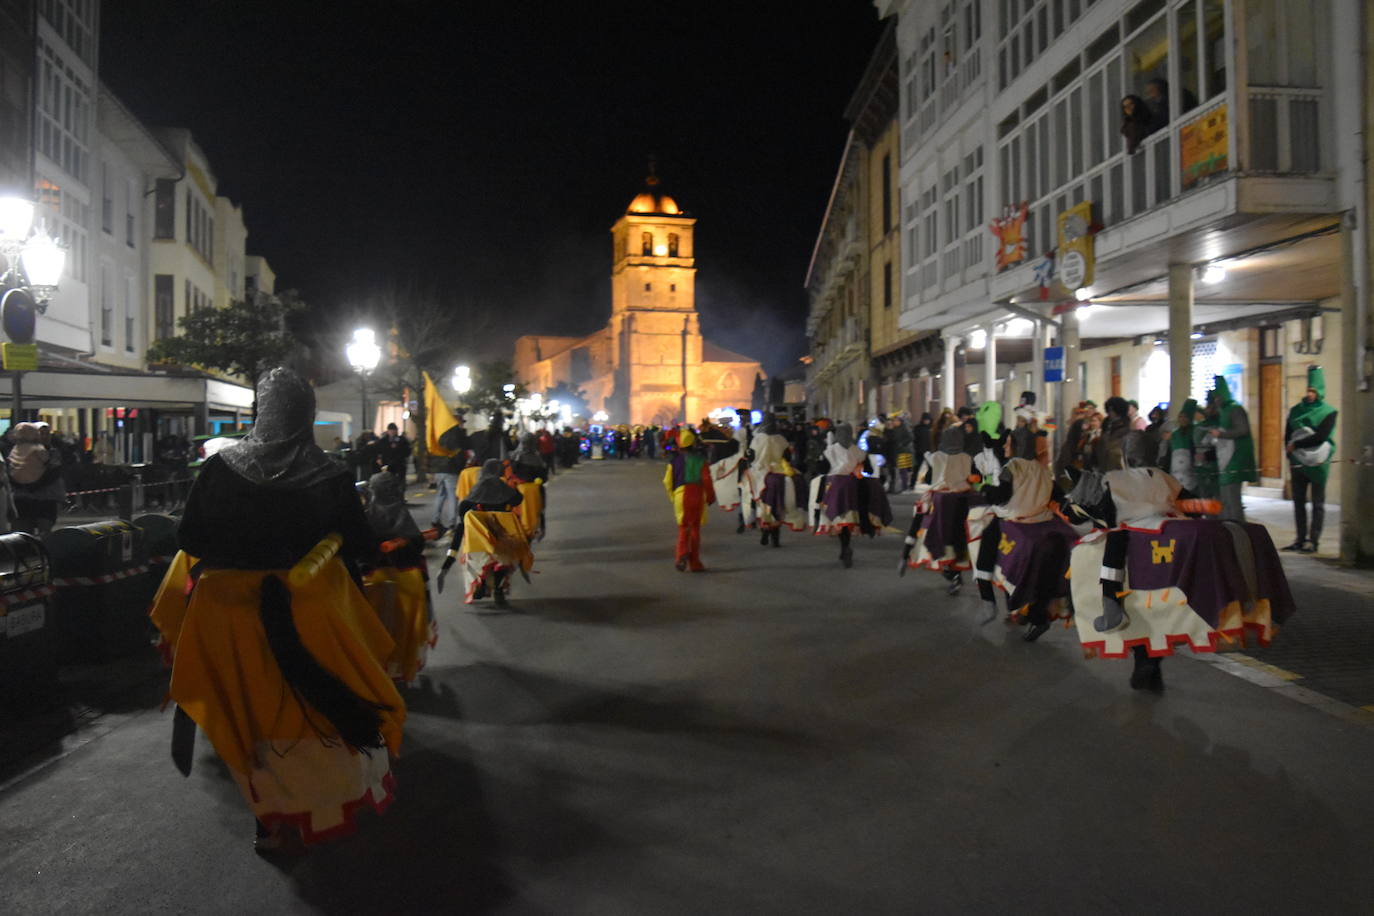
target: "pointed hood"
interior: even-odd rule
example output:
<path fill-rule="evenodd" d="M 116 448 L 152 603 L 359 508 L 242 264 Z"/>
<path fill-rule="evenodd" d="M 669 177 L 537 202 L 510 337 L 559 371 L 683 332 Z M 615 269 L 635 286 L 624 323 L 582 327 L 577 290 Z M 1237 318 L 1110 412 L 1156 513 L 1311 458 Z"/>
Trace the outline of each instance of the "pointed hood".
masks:
<path fill-rule="evenodd" d="M 995 401 L 989 401 L 982 404 L 977 411 L 977 423 L 979 431 L 990 436 L 997 436 L 1002 418 L 1002 407 L 1000 403 Z"/>
<path fill-rule="evenodd" d="M 1309 366 L 1307 373 L 1307 387 L 1316 390 L 1318 397 L 1318 402 L 1324 401 L 1326 390 L 1324 371 L 1320 366 Z"/>
<path fill-rule="evenodd" d="M 1208 394 L 1209 401 L 1214 402 L 1220 407 L 1224 407 L 1232 403 L 1233 399 L 1229 386 L 1223 376 L 1218 375 L 1214 377 L 1214 387 Z"/>

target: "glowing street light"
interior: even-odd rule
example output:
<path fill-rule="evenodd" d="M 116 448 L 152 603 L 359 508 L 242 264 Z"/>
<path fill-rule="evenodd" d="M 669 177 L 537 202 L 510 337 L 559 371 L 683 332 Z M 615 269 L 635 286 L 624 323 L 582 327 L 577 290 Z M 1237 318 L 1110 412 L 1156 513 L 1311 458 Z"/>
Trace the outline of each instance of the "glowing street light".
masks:
<path fill-rule="evenodd" d="M 376 341 L 375 332 L 369 328 L 357 328 L 353 333 L 352 341 L 345 347 L 345 355 L 351 367 L 359 374 L 361 391 L 361 425 L 369 429 L 368 416 L 366 379 L 368 374 L 376 368 L 381 359 L 381 350 Z"/>
<path fill-rule="evenodd" d="M 12 372 L 12 423 L 18 422 L 22 411 L 22 371 L 36 368 L 37 350 L 33 337 L 36 325 L 36 315 L 45 313 L 49 301 L 57 290 L 65 264 L 65 250 L 41 228 L 34 232 L 35 205 L 32 201 L 19 197 L 0 197 L 0 254 L 6 262 L 6 270 L 0 278 L 0 322 L 9 340 L 3 348 L 3 368 Z"/>
<path fill-rule="evenodd" d="M 455 367 L 451 383 L 455 391 L 461 395 L 469 392 L 472 387 L 472 382 L 471 369 L 466 365 L 460 365 Z"/>

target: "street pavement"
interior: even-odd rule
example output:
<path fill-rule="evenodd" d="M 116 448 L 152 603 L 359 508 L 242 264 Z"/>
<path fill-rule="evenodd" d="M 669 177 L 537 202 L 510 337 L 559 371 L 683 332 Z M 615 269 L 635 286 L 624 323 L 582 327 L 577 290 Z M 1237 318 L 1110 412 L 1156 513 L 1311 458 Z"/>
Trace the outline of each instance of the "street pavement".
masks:
<path fill-rule="evenodd" d="M 1034 645 L 988 617 L 972 590 L 950 599 L 932 573 L 895 574 L 900 537 L 857 543 L 855 568 L 841 569 L 833 540 L 785 532 L 780 549 L 766 548 L 715 509 L 704 537 L 705 574 L 680 574 L 671 567 L 674 530 L 657 463 L 606 460 L 558 476 L 550 486 L 549 538 L 539 546 L 533 586 L 518 585 L 509 611 L 461 604 L 455 587 L 438 599 L 440 641 L 417 688 L 404 692 L 410 709 L 395 805 L 357 835 L 282 864 L 251 852 L 251 817 L 202 738 L 193 775 L 184 780 L 169 762 L 170 714 L 158 710 L 159 689 L 135 678 L 103 714 L 77 721 L 69 737 L 0 771 L 0 913 L 484 913 L 579 914 L 818 913 L 1374 913 L 1366 883 L 1374 860 L 1374 732 L 1368 716 L 1255 652 L 1202 661 L 1188 656 L 1165 660 L 1163 695 L 1130 691 L 1127 661 L 1084 660 L 1070 632 L 1056 628 Z M 1270 651 L 1335 605 L 1370 616 L 1369 579 L 1299 556 L 1286 560 L 1301 610 Z"/>

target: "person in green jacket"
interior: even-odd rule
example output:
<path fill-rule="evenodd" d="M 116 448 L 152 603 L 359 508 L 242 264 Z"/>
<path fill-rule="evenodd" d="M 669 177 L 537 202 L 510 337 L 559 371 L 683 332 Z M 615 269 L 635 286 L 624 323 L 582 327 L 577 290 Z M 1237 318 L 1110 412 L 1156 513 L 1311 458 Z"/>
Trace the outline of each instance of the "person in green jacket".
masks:
<path fill-rule="evenodd" d="M 1254 444 L 1247 411 L 1233 399 L 1227 383 L 1222 376 L 1214 376 L 1214 388 L 1207 393 L 1208 405 L 1215 411 L 1204 424 L 1204 442 L 1216 450 L 1217 481 L 1222 510 L 1220 519 L 1244 523 L 1244 510 L 1241 495 L 1242 483 L 1259 481 Z"/>
<path fill-rule="evenodd" d="M 1178 414 L 1174 428 L 1165 443 L 1167 454 L 1165 465 L 1171 474 L 1185 488 L 1194 493 L 1201 493 L 1196 465 L 1196 453 L 1199 446 L 1198 439 L 1200 431 L 1197 422 L 1199 415 L 1197 400 L 1189 398 L 1184 403 Z"/>
<path fill-rule="evenodd" d="M 1296 524 L 1296 540 L 1281 550 L 1316 553 L 1321 535 L 1324 519 L 1325 490 L 1335 446 L 1334 435 L 1337 411 L 1324 401 L 1325 390 L 1324 373 L 1320 367 L 1310 366 L 1307 375 L 1308 386 L 1301 401 L 1290 409 L 1285 435 Z M 1309 529 L 1306 507 L 1309 491 L 1312 501 L 1311 524 Z"/>

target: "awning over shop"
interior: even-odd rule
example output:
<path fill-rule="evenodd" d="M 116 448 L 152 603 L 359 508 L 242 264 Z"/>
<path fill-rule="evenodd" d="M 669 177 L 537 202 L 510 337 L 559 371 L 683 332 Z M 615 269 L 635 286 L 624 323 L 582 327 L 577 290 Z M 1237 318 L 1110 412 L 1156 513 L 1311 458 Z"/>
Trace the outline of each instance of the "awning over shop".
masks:
<path fill-rule="evenodd" d="M 253 399 L 252 389 L 235 383 L 203 377 L 154 375 L 139 373 L 40 370 L 24 374 L 22 384 L 25 403 L 34 406 L 81 408 L 108 406 L 142 407 L 169 410 L 193 410 L 203 404 L 213 411 L 229 413 L 251 411 Z M 10 398 L 13 390 L 13 378 L 0 375 L 0 400 Z"/>

